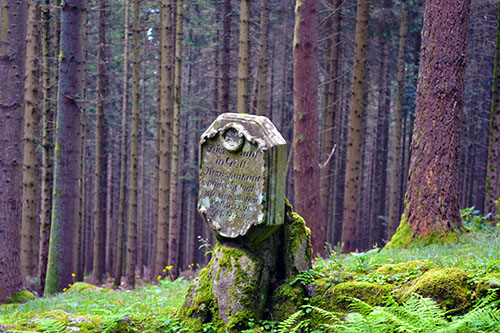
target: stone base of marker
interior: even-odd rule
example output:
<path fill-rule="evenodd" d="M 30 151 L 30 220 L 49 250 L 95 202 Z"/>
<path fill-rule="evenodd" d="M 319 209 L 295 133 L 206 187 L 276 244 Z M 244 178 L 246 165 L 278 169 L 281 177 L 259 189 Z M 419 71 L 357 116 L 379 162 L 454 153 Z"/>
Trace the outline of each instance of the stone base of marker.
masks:
<path fill-rule="evenodd" d="M 210 262 L 191 283 L 184 304 L 177 315 L 182 319 L 182 324 L 194 331 L 200 331 L 203 324 L 210 323 L 221 332 L 238 332 L 248 328 L 249 321 L 263 319 L 283 319 L 292 314 L 300 304 L 291 304 L 301 302 L 305 293 L 301 286 L 288 286 L 287 283 L 301 271 L 311 269 L 311 255 L 310 232 L 302 218 L 292 211 L 292 207 L 286 201 L 285 218 L 285 223 L 268 239 L 257 246 L 253 247 L 237 241 L 219 240 L 216 245 Z M 290 297 L 283 294 L 287 292 L 291 293 Z"/>

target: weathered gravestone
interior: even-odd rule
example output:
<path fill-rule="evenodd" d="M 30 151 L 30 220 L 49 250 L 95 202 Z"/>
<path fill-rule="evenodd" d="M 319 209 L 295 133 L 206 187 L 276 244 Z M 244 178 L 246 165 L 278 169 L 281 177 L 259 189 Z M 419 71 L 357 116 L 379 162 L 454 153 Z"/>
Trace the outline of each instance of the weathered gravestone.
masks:
<path fill-rule="evenodd" d="M 310 233 L 302 218 L 293 212 L 285 197 L 286 143 L 270 120 L 261 116 L 227 113 L 218 117 L 202 135 L 200 143 L 200 182 L 198 210 L 218 238 L 214 248 L 211 261 L 192 282 L 184 304 L 178 313 L 186 326 L 198 331 L 202 324 L 210 322 L 220 331 L 238 332 L 247 328 L 250 320 L 264 319 L 266 313 L 277 317 L 289 315 L 280 310 L 284 307 L 292 312 L 301 301 L 304 293 L 301 286 L 292 287 L 284 281 L 292 279 L 299 271 L 311 268 Z"/>
<path fill-rule="evenodd" d="M 284 222 L 284 210 L 286 155 L 286 142 L 268 118 L 257 116 L 228 113 L 220 116 L 202 135 L 200 146 L 200 186 L 198 204 L 198 210 L 213 231 L 219 236 L 232 239 L 242 236 L 249 241 L 257 243 L 266 239 Z"/>

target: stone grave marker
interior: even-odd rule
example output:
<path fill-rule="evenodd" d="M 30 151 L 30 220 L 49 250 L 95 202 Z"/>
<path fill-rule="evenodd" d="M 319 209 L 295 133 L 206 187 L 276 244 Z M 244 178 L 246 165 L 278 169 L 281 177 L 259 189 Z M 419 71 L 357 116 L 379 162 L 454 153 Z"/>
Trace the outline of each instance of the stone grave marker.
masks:
<path fill-rule="evenodd" d="M 198 203 L 198 210 L 213 231 L 221 237 L 232 239 L 242 236 L 246 241 L 257 243 L 269 237 L 284 222 L 284 206 L 286 155 L 286 142 L 271 121 L 266 117 L 243 114 L 227 113 L 219 116 L 203 134 L 200 143 L 200 187 Z"/>
<path fill-rule="evenodd" d="M 192 331 L 201 331 L 203 323 L 211 322 L 217 332 L 239 332 L 249 328 L 248 324 L 258 319 L 265 319 L 267 314 L 279 320 L 287 318 L 299 308 L 306 294 L 302 285 L 292 286 L 287 282 L 301 271 L 311 268 L 311 258 L 310 231 L 301 217 L 295 213 L 285 197 L 286 142 L 267 117 L 242 114 L 227 113 L 219 116 L 201 136 L 200 145 L 200 170 L 198 210 L 210 227 L 217 235 L 217 241 L 211 253 L 211 260 L 191 283 L 183 305 L 177 314 L 184 326 Z"/>

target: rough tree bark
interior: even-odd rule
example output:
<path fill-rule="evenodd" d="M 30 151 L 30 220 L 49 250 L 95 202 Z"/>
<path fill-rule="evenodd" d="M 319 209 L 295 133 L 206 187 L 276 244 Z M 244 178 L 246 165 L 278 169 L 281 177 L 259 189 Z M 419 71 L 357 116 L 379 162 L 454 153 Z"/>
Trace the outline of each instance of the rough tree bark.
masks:
<path fill-rule="evenodd" d="M 324 254 L 324 249 L 326 226 L 325 221 L 318 219 L 316 215 L 320 208 L 319 183 L 319 166 L 318 125 L 318 60 L 317 56 L 318 18 L 319 4 L 317 0 L 307 0 L 297 3 L 296 12 L 293 48 L 294 114 L 293 142 L 294 148 L 294 155 L 293 166 L 295 187 L 294 192 L 295 206 L 296 210 L 305 220 L 312 232 L 312 243 L 313 251 L 317 254 Z"/>
<path fill-rule="evenodd" d="M 389 222 L 387 232 L 388 240 L 395 233 L 400 217 L 400 192 L 399 182 L 401 175 L 402 166 L 401 151 L 401 132 L 403 112 L 402 106 L 403 106 L 404 81 L 405 67 L 404 52 L 405 54 L 406 35 L 408 15 L 408 3 L 404 0 L 402 4 L 399 37 L 398 65 L 397 78 L 397 88 L 395 106 L 393 150 L 393 155 L 391 173 L 389 201 Z"/>
<path fill-rule="evenodd" d="M 129 59 L 128 55 L 129 51 L 130 8 L 130 0 L 125 0 L 124 44 L 123 53 L 124 62 L 123 67 L 123 82 L 121 119 L 120 168 L 120 172 L 118 217 L 117 240 L 114 267 L 114 286 L 120 286 L 123 267 L 124 230 L 126 229 L 125 198 L 127 173 L 127 152 L 128 130 L 127 126 L 128 104 L 128 81 Z"/>
<path fill-rule="evenodd" d="M 26 8 L 26 3 L 13 0 L 0 0 L 0 9 L 2 16 L 0 23 L 0 78 L 0 135 L 0 186 L 0 304 L 6 301 L 23 288 L 23 282 L 19 252 L 20 252 L 20 240 L 22 165 L 22 154 L 23 84 L 25 65 Z"/>
<path fill-rule="evenodd" d="M 222 79 L 221 86 L 220 103 L 221 113 L 229 112 L 230 88 L 230 66 L 231 60 L 230 52 L 231 36 L 231 25 L 232 11 L 231 0 L 224 0 L 223 19 L 223 31 L 222 64 Z"/>
<path fill-rule="evenodd" d="M 334 143 L 335 134 L 339 129 L 335 124 L 339 115 L 340 106 L 339 99 L 339 81 L 338 77 L 339 73 L 340 39 L 341 10 L 342 0 L 336 0 L 332 4 L 333 8 L 332 23 L 332 29 L 329 37 L 330 39 L 327 62 L 328 72 L 325 97 L 322 130 L 320 159 L 321 163 L 325 163 L 330 157 L 331 161 L 326 164 L 320 171 L 321 219 L 327 221 L 327 240 L 331 241 L 332 228 L 330 223 L 329 216 L 331 197 L 331 187 L 334 183 L 333 162 L 331 155 L 335 142 Z"/>
<path fill-rule="evenodd" d="M 158 186 L 158 213 L 156 250 L 155 274 L 164 276 L 163 271 L 168 262 L 168 228 L 170 193 L 170 166 L 171 128 L 171 120 L 173 109 L 173 59 L 174 55 L 173 34 L 173 0 L 162 0 L 161 10 L 160 51 L 160 88 L 159 141 L 159 163 Z"/>
<path fill-rule="evenodd" d="M 361 148 L 362 142 L 361 137 L 363 118 L 363 112 L 366 66 L 366 52 L 368 33 L 369 7 L 370 2 L 366 0 L 358 0 L 357 7 L 355 38 L 354 63 L 352 82 L 352 92 L 349 116 L 347 155 L 347 161 L 345 179 L 345 185 L 343 215 L 342 235 L 343 251 L 350 252 L 355 250 L 356 242 L 357 213 L 359 208 L 360 195 L 359 190 L 359 184 L 361 172 L 360 164 L 361 160 Z"/>
<path fill-rule="evenodd" d="M 95 169 L 94 200 L 94 232 L 93 255 L 93 266 L 92 273 L 94 283 L 99 284 L 103 281 L 105 270 L 106 211 L 107 203 L 106 204 L 107 173 L 107 161 L 108 157 L 107 146 L 108 136 L 105 115 L 106 77 L 106 15 L 107 5 L 106 0 L 99 0 L 98 3 L 98 45 L 97 68 L 97 86 L 96 90 L 97 96 L 96 114 Z"/>
<path fill-rule="evenodd" d="M 494 220 L 494 215 L 498 213 L 494 201 L 499 199 L 499 181 L 500 179 L 498 175 L 500 171 L 499 161 L 500 123 L 500 74 L 498 69 L 500 58 L 500 4 L 499 2 L 498 11 L 495 55 L 495 59 L 493 75 L 492 92 L 490 117 L 488 151 L 488 156 L 486 178 L 485 201 L 484 214 L 492 213 L 491 219 Z"/>
<path fill-rule="evenodd" d="M 55 163 L 52 223 L 46 283 L 45 290 L 46 294 L 53 294 L 63 289 L 73 282 L 72 274 L 74 258 L 73 254 L 75 234 L 75 224 L 79 216 L 79 190 L 81 135 L 80 120 L 81 122 L 80 99 L 82 95 L 82 66 L 83 60 L 81 40 L 81 20 L 86 9 L 83 0 L 67 0 L 63 3 L 61 15 L 61 48 L 59 56 L 59 69 L 57 130 L 55 148 Z"/>
<path fill-rule="evenodd" d="M 129 287 L 135 287 L 135 282 L 136 261 L 137 251 L 137 221 L 138 187 L 138 155 L 139 151 L 138 139 L 139 135 L 140 87 L 139 63 L 140 61 L 140 46 L 139 42 L 140 36 L 140 0 L 134 0 L 133 29 L 133 50 L 132 93 L 132 106 L 131 129 L 131 140 L 130 175 L 130 196 L 128 210 L 127 244 L 126 267 L 126 282 Z"/>
<path fill-rule="evenodd" d="M 411 147 L 411 159 L 404 214 L 397 232 L 392 238 L 390 246 L 408 246 L 414 237 L 422 237 L 436 235 L 443 238 L 447 234 L 461 226 L 459 214 L 459 185 L 460 141 L 464 88 L 465 60 L 470 4 L 470 0 L 427 0 L 425 8 L 419 76 L 416 100 L 416 115 Z"/>
<path fill-rule="evenodd" d="M 40 37 L 40 20 L 41 10 L 40 3 L 33 0 L 28 0 L 28 6 L 26 40 L 26 56 L 25 71 L 24 94 L 24 127 L 23 150 L 23 170 L 22 174 L 23 182 L 22 214 L 21 229 L 21 258 L 22 272 L 24 277 L 33 277 L 37 275 L 39 230 L 38 219 L 38 176 L 39 172 L 38 165 L 38 151 L 40 118 L 39 95 L 40 65 L 39 59 Z"/>
<path fill-rule="evenodd" d="M 179 169 L 179 148 L 180 126 L 181 100 L 181 72 L 182 46 L 183 36 L 182 32 L 183 14 L 183 0 L 177 0 L 176 9 L 176 27 L 175 50 L 174 81 L 174 101 L 172 121 L 171 150 L 170 183 L 169 223 L 168 252 L 168 265 L 173 266 L 170 272 L 173 278 L 177 278 L 180 271 L 179 261 L 180 224 L 178 210 L 178 199 Z"/>
<path fill-rule="evenodd" d="M 268 52 L 269 18 L 269 7 L 268 0 L 261 0 L 260 34 L 259 43 L 258 65 L 256 82 L 257 84 L 257 115 L 265 115 L 269 116 L 266 103 L 267 99 L 267 88 L 268 56 Z"/>
<path fill-rule="evenodd" d="M 238 76 L 237 99 L 237 113 L 248 113 L 249 82 L 249 43 L 250 35 L 249 31 L 250 23 L 250 0 L 241 0 L 240 15 L 239 49 L 238 56 Z"/>
<path fill-rule="evenodd" d="M 45 283 L 49 245 L 52 196 L 53 174 L 53 138 L 55 129 L 54 122 L 54 104 L 51 100 L 52 94 L 50 70 L 55 62 L 50 60 L 54 55 L 52 48 L 50 30 L 51 17 L 50 0 L 45 0 L 42 9 L 42 14 L 41 18 L 42 26 L 42 106 L 42 143 L 41 176 L 40 234 L 39 243 L 39 270 L 38 274 L 39 280 L 38 292 L 42 296 Z"/>

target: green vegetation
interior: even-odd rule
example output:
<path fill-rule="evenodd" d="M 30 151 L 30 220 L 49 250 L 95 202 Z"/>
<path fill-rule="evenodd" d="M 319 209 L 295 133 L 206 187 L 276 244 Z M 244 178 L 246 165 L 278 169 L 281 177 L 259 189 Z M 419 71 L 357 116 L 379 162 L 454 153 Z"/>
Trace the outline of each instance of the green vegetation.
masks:
<path fill-rule="evenodd" d="M 136 330 L 154 332 L 177 332 L 180 328 L 180 322 L 173 318 L 174 311 L 182 304 L 188 284 L 185 280 L 179 279 L 174 282 L 163 280 L 156 285 L 149 285 L 130 291 L 113 291 L 109 289 L 95 287 L 82 283 L 76 283 L 65 292 L 57 295 L 37 299 L 21 304 L 8 304 L 0 305 L 0 331 L 6 330 L 10 332 L 23 331 L 65 332 L 72 330 L 79 330 L 83 332 L 100 332 L 105 331 L 124 332 Z"/>
<path fill-rule="evenodd" d="M 407 249 L 389 248 L 382 250 L 374 249 L 364 253 L 339 254 L 334 251 L 328 259 L 318 259 L 312 269 L 301 272 L 281 286 L 271 301 L 274 305 L 279 304 L 275 312 L 263 320 L 248 317 L 246 313 L 232 315 L 248 322 L 243 332 L 392 332 L 495 332 L 500 323 L 500 232 L 485 221 L 471 219 L 458 241 L 426 245 L 419 243 Z M 187 281 L 180 279 L 173 282 L 163 280 L 157 285 L 147 285 L 132 291 L 115 291 L 77 282 L 65 292 L 52 297 L 39 298 L 22 304 L 5 304 L 0 306 L 0 330 L 65 332 L 77 328 L 84 332 L 112 331 L 117 332 L 137 331 L 162 332 L 192 332 L 194 326 L 198 332 L 225 332 L 220 318 L 186 321 L 175 319 L 183 303 L 188 285 Z M 210 306 L 217 306 L 197 299 L 197 304 L 208 303 L 197 311 L 210 311 Z M 220 265 L 231 264 L 221 259 Z M 208 300 L 211 293 L 207 290 Z M 210 267 L 204 270 L 206 275 Z"/>

